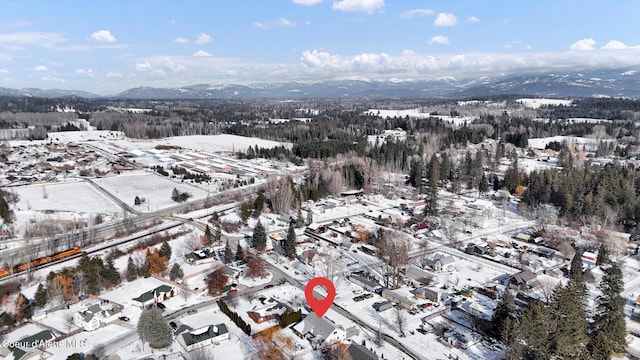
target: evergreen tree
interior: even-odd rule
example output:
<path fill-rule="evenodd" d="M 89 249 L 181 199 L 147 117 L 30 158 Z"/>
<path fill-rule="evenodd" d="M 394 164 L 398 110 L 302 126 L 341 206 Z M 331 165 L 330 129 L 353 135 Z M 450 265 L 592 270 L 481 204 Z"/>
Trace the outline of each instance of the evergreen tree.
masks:
<path fill-rule="evenodd" d="M 214 238 L 216 242 L 216 243 L 220 243 L 222 239 L 222 230 L 220 226 L 219 225 L 215 227 Z"/>
<path fill-rule="evenodd" d="M 313 212 L 309 209 L 307 209 L 307 213 L 306 224 L 308 225 L 312 223 L 313 223 Z"/>
<path fill-rule="evenodd" d="M 264 250 L 266 247 L 266 240 L 267 242 L 266 234 L 265 230 L 259 219 L 254 229 L 253 235 L 253 239 L 252 243 L 254 248 L 260 251 Z"/>
<path fill-rule="evenodd" d="M 524 351 L 528 358 L 541 360 L 550 358 L 551 344 L 549 338 L 549 332 L 551 320 L 548 310 L 542 302 L 536 300 L 529 308 L 525 310 L 521 320 L 520 332 L 526 346 Z"/>
<path fill-rule="evenodd" d="M 510 341 L 502 335 L 510 335 L 510 332 L 505 332 L 505 328 L 507 327 L 508 319 L 511 319 L 511 323 L 508 327 L 513 326 L 513 321 L 515 318 L 516 312 L 516 308 L 513 296 L 509 290 L 505 289 L 499 302 L 494 311 L 492 321 L 494 328 L 494 337 L 499 338 L 506 344 L 512 342 Z"/>
<path fill-rule="evenodd" d="M 48 300 L 48 296 L 46 287 L 44 287 L 42 283 L 40 283 L 35 294 L 34 301 L 34 305 L 39 308 L 41 308 L 45 306 Z"/>
<path fill-rule="evenodd" d="M 229 241 L 227 238 L 225 249 L 224 258 L 224 262 L 227 264 L 231 263 L 233 260 L 233 256 L 231 248 L 229 242 Z"/>
<path fill-rule="evenodd" d="M 161 348 L 169 346 L 172 341 L 172 330 L 171 328 L 163 317 L 161 311 L 156 306 L 148 310 L 143 310 L 138 323 L 137 330 L 140 337 L 143 342 L 148 342 L 150 347 L 155 348 Z"/>
<path fill-rule="evenodd" d="M 172 253 L 172 249 L 171 247 L 165 239 L 162 244 L 159 250 L 159 255 L 166 258 L 168 261 L 171 257 Z"/>
<path fill-rule="evenodd" d="M 601 330 L 595 330 L 594 334 L 591 337 L 587 349 L 592 360 L 609 360 L 611 357 L 611 352 L 610 343 L 608 338 L 606 334 Z"/>
<path fill-rule="evenodd" d="M 235 260 L 238 261 L 243 261 L 244 259 L 244 251 L 238 240 L 235 256 Z"/>
<path fill-rule="evenodd" d="M 120 283 L 121 279 L 119 271 L 115 267 L 115 265 L 113 259 L 109 259 L 109 260 L 104 268 L 102 272 L 102 276 L 112 285 L 116 285 Z"/>
<path fill-rule="evenodd" d="M 264 190 L 259 190 L 258 195 L 255 200 L 253 206 L 253 212 L 252 217 L 257 218 L 261 215 L 264 205 L 265 201 L 265 197 Z"/>
<path fill-rule="evenodd" d="M 296 246 L 295 248 L 296 237 L 295 230 L 292 222 L 291 224 L 290 222 L 286 240 L 285 241 L 284 252 L 285 256 L 286 256 L 291 259 L 295 258 L 296 254 Z"/>
<path fill-rule="evenodd" d="M 571 262 L 570 269 L 570 275 L 571 279 L 575 281 L 581 282 L 583 281 L 582 262 L 582 258 L 583 250 L 581 249 L 576 249 L 576 252 Z"/>
<path fill-rule="evenodd" d="M 624 352 L 626 345 L 625 333 L 626 331 L 624 307 L 625 303 L 624 298 L 620 295 L 624 288 L 622 272 L 617 264 L 613 264 L 610 268 L 607 269 L 600 283 L 599 288 L 601 295 L 597 298 L 596 303 L 595 328 L 607 335 L 607 349 L 611 352 Z"/>
<path fill-rule="evenodd" d="M 576 281 L 572 279 L 565 287 L 558 286 L 554 292 L 550 307 L 552 321 L 551 328 L 551 335 L 553 350 L 555 354 L 574 358 L 583 353 L 588 340 L 586 332 L 588 324 L 585 311 L 586 305 L 586 287 L 584 283 Z"/>
<path fill-rule="evenodd" d="M 132 258 L 130 256 L 128 259 L 126 277 L 127 281 L 131 281 L 135 280 L 138 276 L 138 270 L 135 265 Z"/>
<path fill-rule="evenodd" d="M 436 216 L 438 213 L 438 186 L 440 178 L 440 171 L 437 157 L 433 155 L 430 161 L 429 166 L 429 181 L 428 186 L 427 197 L 424 210 L 423 211 L 423 216 Z"/>
<path fill-rule="evenodd" d="M 212 239 L 212 233 L 210 228 L 207 224 L 205 229 L 204 236 L 204 243 L 205 245 L 209 245 L 211 243 Z"/>
<path fill-rule="evenodd" d="M 489 184 L 486 175 L 483 173 L 480 180 L 479 187 L 479 193 L 485 193 L 488 191 L 489 187 Z"/>
<path fill-rule="evenodd" d="M 599 249 L 597 258 L 596 263 L 598 266 L 609 263 L 610 261 L 607 246 L 606 248 L 605 244 L 601 244 L 600 248 Z"/>
<path fill-rule="evenodd" d="M 422 184 L 422 180 L 424 173 L 423 159 L 419 156 L 415 156 L 411 159 L 410 166 L 410 170 L 409 175 L 407 179 L 407 184 L 411 185 L 415 188 L 417 192 L 421 192 Z"/>
<path fill-rule="evenodd" d="M 184 276 L 184 275 L 183 271 L 178 263 L 174 263 L 174 264 L 170 270 L 169 275 L 171 281 L 174 281 L 178 279 L 182 279 Z"/>
<path fill-rule="evenodd" d="M 2 192 L 0 192 L 0 216 L 4 221 L 4 222 L 8 224 L 12 222 L 11 212 L 8 204 Z"/>

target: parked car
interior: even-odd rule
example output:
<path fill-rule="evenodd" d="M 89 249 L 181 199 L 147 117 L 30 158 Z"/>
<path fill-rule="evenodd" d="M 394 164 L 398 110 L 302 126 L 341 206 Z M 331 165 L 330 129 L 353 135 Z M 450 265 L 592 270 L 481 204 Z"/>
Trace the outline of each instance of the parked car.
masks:
<path fill-rule="evenodd" d="M 170 322 L 169 323 L 169 324 L 173 330 L 176 330 L 177 329 L 177 325 L 176 322 L 172 321 Z"/>
<path fill-rule="evenodd" d="M 275 285 L 271 284 L 268 284 L 264 286 L 264 289 L 268 289 L 273 287 Z"/>
<path fill-rule="evenodd" d="M 124 321 L 126 321 L 124 322 L 131 320 L 127 317 L 125 316 L 121 316 L 120 315 L 119 320 Z"/>
<path fill-rule="evenodd" d="M 166 309 L 166 306 L 165 305 L 161 303 L 157 303 L 156 305 L 159 309 L 164 310 Z"/>
<path fill-rule="evenodd" d="M 228 295 L 234 295 L 238 293 L 238 290 L 236 289 L 232 289 L 228 291 L 227 294 Z"/>
<path fill-rule="evenodd" d="M 188 311 L 187 314 L 189 315 L 196 314 L 198 311 L 196 309 L 192 309 Z"/>

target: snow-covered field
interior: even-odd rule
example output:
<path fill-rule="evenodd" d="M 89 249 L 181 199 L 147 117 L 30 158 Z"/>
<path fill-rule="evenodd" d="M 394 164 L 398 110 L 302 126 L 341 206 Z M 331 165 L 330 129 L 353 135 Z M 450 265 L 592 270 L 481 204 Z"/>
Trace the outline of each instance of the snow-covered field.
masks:
<path fill-rule="evenodd" d="M 364 113 L 373 116 L 378 116 L 384 119 L 388 117 L 392 118 L 394 117 L 403 118 L 407 116 L 410 118 L 415 118 L 419 119 L 428 118 L 432 115 L 428 112 L 423 112 L 418 108 L 414 109 L 398 110 L 370 109 Z"/>
<path fill-rule="evenodd" d="M 21 212 L 30 210 L 35 211 L 55 211 L 83 213 L 102 213 L 111 214 L 120 212 L 121 210 L 116 204 L 94 188 L 92 185 L 84 181 L 67 182 L 31 185 L 26 186 L 12 187 L 11 191 L 19 195 L 20 199 L 17 205 L 18 211 Z"/>
<path fill-rule="evenodd" d="M 572 104 L 572 100 L 553 99 L 541 98 L 522 98 L 515 101 L 522 103 L 526 107 L 536 109 L 546 105 L 552 105 L 556 106 L 563 105 L 567 106 Z"/>
<path fill-rule="evenodd" d="M 206 191 L 186 183 L 175 182 L 165 177 L 159 175 L 146 172 L 131 172 L 117 176 L 96 179 L 95 182 L 112 194 L 124 202 L 133 206 L 135 197 L 145 198 L 146 202 L 135 208 L 141 212 L 153 211 L 178 204 L 171 199 L 172 189 L 175 188 L 182 192 L 189 192 L 192 196 L 189 200 L 205 198 L 208 195 Z"/>
<path fill-rule="evenodd" d="M 218 135 L 201 135 L 179 136 L 161 139 L 147 140 L 128 139 L 113 142 L 120 147 L 127 150 L 146 149 L 152 149 L 159 145 L 170 145 L 199 151 L 214 152 L 245 151 L 250 146 L 256 146 L 266 148 L 270 148 L 278 146 L 292 147 L 292 143 L 273 141 L 227 134 L 222 134 Z"/>
<path fill-rule="evenodd" d="M 595 149 L 600 141 L 611 141 L 613 140 L 581 137 L 565 136 L 553 136 L 555 137 L 536 138 L 532 138 L 528 140 L 529 147 L 539 149 L 543 149 L 551 142 L 565 142 L 569 145 L 577 146 L 580 151 L 584 146 L 586 151 L 591 151 Z"/>
<path fill-rule="evenodd" d="M 116 216 L 122 212 L 119 206 L 97 190 L 89 183 L 82 181 L 65 182 L 12 187 L 10 191 L 14 192 L 20 197 L 15 209 L 15 230 L 17 234 L 23 235 L 26 224 L 34 221 L 39 222 L 44 220 L 69 222 L 78 221 L 90 221 L 99 213 L 111 217 Z"/>

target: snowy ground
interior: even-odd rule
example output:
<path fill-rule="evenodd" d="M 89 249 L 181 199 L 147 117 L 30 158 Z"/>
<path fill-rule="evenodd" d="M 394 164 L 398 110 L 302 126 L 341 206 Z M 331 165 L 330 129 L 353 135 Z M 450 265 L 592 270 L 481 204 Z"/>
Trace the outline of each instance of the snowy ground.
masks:
<path fill-rule="evenodd" d="M 546 105 L 551 105 L 555 106 L 562 105 L 567 106 L 572 104 L 572 100 L 553 99 L 539 98 L 522 98 L 515 101 L 522 103 L 526 107 L 536 109 Z"/>
<path fill-rule="evenodd" d="M 201 199 L 207 197 L 207 192 L 199 188 L 190 185 L 186 183 L 175 182 L 165 177 L 156 174 L 145 172 L 130 172 L 119 176 L 100 178 L 93 180 L 99 185 L 124 202 L 133 206 L 135 197 L 138 196 L 147 200 L 141 205 L 136 207 L 137 210 L 142 212 L 153 211 L 178 204 L 171 199 L 172 189 L 175 188 L 182 192 L 189 192 L 192 196 L 189 200 Z"/>
<path fill-rule="evenodd" d="M 91 218 L 97 214 L 118 215 L 122 209 L 88 183 L 83 181 L 67 182 L 21 186 L 11 188 L 20 198 L 16 206 L 16 227 L 24 226 L 25 222 L 60 219 L 72 222 L 77 215 L 77 220 Z M 23 229 L 19 228 L 17 233 L 21 234 Z"/>
<path fill-rule="evenodd" d="M 595 151 L 599 142 L 602 141 L 614 141 L 611 139 L 602 139 L 582 137 L 568 136 L 553 136 L 555 137 L 536 138 L 532 138 L 528 140 L 529 147 L 539 149 L 543 149 L 551 142 L 558 142 L 562 143 L 565 142 L 569 145 L 574 145 L 581 151 L 584 147 L 586 151 Z"/>
<path fill-rule="evenodd" d="M 244 137 L 235 135 L 223 134 L 218 135 L 203 135 L 179 136 L 161 139 L 147 140 L 138 140 L 130 139 L 113 142 L 122 149 L 130 150 L 143 149 L 149 149 L 154 148 L 159 145 L 171 145 L 189 149 L 212 152 L 229 151 L 245 151 L 250 146 L 256 146 L 266 148 L 270 148 L 278 146 L 284 146 L 291 149 L 291 143 L 273 141 L 256 138 Z"/>

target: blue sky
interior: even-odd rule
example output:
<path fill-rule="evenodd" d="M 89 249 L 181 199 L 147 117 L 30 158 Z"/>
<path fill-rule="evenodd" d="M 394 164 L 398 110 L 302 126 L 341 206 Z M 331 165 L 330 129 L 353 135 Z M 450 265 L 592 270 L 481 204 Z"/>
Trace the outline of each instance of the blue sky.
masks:
<path fill-rule="evenodd" d="M 462 1 L 374 0 L 235 0 L 163 1 L 156 0 L 58 1 L 0 0 L 0 86 L 16 88 L 31 87 L 87 90 L 99 94 L 113 94 L 137 86 L 173 87 L 202 83 L 251 83 L 340 79 L 405 80 L 506 75 L 520 72 L 572 70 L 591 67 L 640 66 L 640 1 L 609 0 Z"/>

